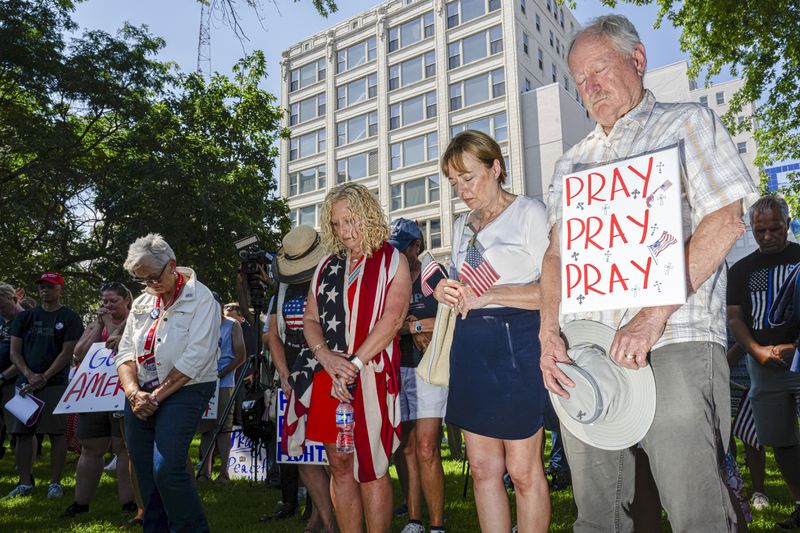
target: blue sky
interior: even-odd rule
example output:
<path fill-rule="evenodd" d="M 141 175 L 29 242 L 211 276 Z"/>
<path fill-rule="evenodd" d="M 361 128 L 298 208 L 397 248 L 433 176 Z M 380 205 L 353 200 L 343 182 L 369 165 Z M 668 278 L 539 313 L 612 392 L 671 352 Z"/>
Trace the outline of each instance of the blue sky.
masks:
<path fill-rule="evenodd" d="M 326 20 L 314 10 L 311 0 L 262 0 L 262 19 L 261 24 L 251 10 L 243 8 L 243 25 L 249 40 L 241 43 L 218 16 L 213 22 L 211 30 L 211 69 L 228 74 L 232 65 L 245 53 L 256 49 L 263 50 L 267 59 L 269 76 L 264 85 L 265 89 L 277 95 L 280 91 L 279 74 L 279 62 L 281 51 L 304 38 L 381 3 L 375 0 L 338 0 L 339 10 Z M 159 56 L 160 60 L 176 62 L 183 71 L 192 71 L 196 68 L 199 25 L 201 7 L 196 0 L 89 0 L 78 4 L 73 18 L 84 29 L 101 29 L 114 34 L 126 21 L 136 26 L 147 25 L 152 34 L 164 38 L 167 44 Z M 688 57 L 680 51 L 678 41 L 679 33 L 666 20 L 660 30 L 654 30 L 652 26 L 656 19 L 657 10 L 655 6 L 637 7 L 621 4 L 615 11 L 601 5 L 598 0 L 576 0 L 575 17 L 582 23 L 593 17 L 613 11 L 627 15 L 637 27 L 648 52 L 648 67 L 659 67 Z"/>

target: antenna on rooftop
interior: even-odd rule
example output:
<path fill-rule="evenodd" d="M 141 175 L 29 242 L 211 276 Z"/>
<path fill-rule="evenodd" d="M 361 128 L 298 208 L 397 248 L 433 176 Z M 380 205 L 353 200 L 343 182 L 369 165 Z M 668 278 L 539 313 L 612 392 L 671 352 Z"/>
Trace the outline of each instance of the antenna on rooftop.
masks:
<path fill-rule="evenodd" d="M 201 6 L 201 13 L 198 42 L 197 63 L 196 71 L 208 80 L 211 75 L 211 34 L 210 21 L 216 0 L 206 0 L 200 2 Z"/>

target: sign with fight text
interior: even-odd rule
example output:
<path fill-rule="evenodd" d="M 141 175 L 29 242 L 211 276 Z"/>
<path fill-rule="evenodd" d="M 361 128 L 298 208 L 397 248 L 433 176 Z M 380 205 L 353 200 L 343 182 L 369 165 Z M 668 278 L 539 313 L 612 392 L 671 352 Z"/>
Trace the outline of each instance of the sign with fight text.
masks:
<path fill-rule="evenodd" d="M 322 443 L 306 440 L 304 454 L 294 457 L 285 454 L 281 448 L 281 439 L 283 426 L 284 414 L 288 400 L 281 389 L 278 386 L 277 419 L 277 432 L 276 460 L 278 463 L 301 464 L 316 464 L 327 465 L 328 461 L 324 446 Z"/>
<path fill-rule="evenodd" d="M 67 387 L 65 392 L 54 410 L 54 414 L 120 411 L 124 409 L 125 395 L 118 379 L 114 356 L 111 350 L 105 347 L 105 343 L 96 343 L 91 346 Z"/>
<path fill-rule="evenodd" d="M 570 313 L 677 304 L 685 303 L 686 295 L 681 200 L 681 185 L 678 147 L 673 147 L 614 163 L 566 175 L 564 181 L 562 204 L 563 222 L 561 230 L 562 284 L 562 313 Z"/>

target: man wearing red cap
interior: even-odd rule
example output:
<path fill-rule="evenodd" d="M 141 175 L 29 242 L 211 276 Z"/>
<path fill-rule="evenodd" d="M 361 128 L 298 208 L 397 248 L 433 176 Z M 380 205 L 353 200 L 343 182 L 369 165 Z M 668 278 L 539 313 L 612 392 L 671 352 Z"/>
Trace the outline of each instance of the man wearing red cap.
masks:
<path fill-rule="evenodd" d="M 36 424 L 30 427 L 13 418 L 9 431 L 16 436 L 16 465 L 20 478 L 19 483 L 6 497 L 30 495 L 33 489 L 32 462 L 34 448 L 33 437 L 35 433 L 48 433 L 51 440 L 51 479 L 48 489 L 48 498 L 60 498 L 64 492 L 60 482 L 66 458 L 66 416 L 52 413 L 67 385 L 68 367 L 76 343 L 83 331 L 80 315 L 60 303 L 64 281 L 58 273 L 46 272 L 37 281 L 42 304 L 17 314 L 11 326 L 11 360 L 19 372 L 17 383 L 21 394 L 31 393 L 46 403 Z"/>

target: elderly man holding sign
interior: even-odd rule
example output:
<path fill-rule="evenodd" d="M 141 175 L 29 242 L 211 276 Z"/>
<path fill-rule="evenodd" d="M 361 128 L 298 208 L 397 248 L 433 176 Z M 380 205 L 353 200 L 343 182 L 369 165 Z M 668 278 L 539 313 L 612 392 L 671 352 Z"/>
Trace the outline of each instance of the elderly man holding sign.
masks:
<path fill-rule="evenodd" d="M 568 63 L 583 101 L 598 126 L 557 162 L 548 198 L 549 247 L 542 264 L 541 367 L 545 386 L 563 402 L 577 389 L 562 368 L 571 363 L 560 328 L 580 318 L 600 322 L 617 330 L 607 354 L 620 366 L 641 372 L 650 365 L 655 380 L 656 404 L 652 425 L 641 440 L 674 531 L 732 531 L 736 529 L 735 511 L 719 474 L 717 461 L 729 432 L 728 370 L 725 359 L 725 273 L 721 265 L 729 249 L 743 232 L 742 209 L 756 198 L 754 185 L 722 123 L 712 111 L 698 104 L 661 104 L 642 85 L 647 55 L 634 26 L 621 15 L 600 16 L 581 31 L 570 45 Z M 631 505 L 634 494 L 634 454 L 631 448 L 611 450 L 585 443 L 567 429 L 564 442 L 572 469 L 574 494 L 578 509 L 575 531 L 632 531 Z M 588 234 L 579 239 L 580 224 L 572 227 L 574 239 L 561 241 L 568 228 L 567 180 L 582 170 L 623 161 L 604 175 L 605 185 L 598 178 L 574 208 L 599 208 L 598 220 L 585 218 L 583 232 L 594 223 Z M 683 187 L 681 202 L 682 222 L 675 233 L 663 231 L 650 217 L 665 209 L 669 194 Z M 648 156 L 676 146 L 671 174 Z M 680 288 L 677 299 L 658 299 L 667 281 Z M 600 261 L 576 266 L 586 251 L 602 254 Z M 663 258 L 681 245 L 685 240 L 685 251 L 676 263 Z M 641 256 L 628 255 L 613 268 L 609 265 L 626 250 L 640 250 Z M 585 312 L 593 301 L 606 298 L 608 302 Z M 674 280 L 682 265 L 686 274 Z"/>

